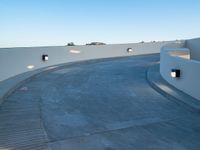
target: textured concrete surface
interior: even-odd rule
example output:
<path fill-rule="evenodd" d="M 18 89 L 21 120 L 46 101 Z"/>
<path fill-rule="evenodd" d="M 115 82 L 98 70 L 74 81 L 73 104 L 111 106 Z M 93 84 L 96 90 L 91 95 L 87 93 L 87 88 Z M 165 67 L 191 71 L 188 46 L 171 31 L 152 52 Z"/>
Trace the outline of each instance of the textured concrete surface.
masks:
<path fill-rule="evenodd" d="M 0 81 L 0 105 L 7 96 L 14 91 L 15 91 L 15 89 L 25 82 L 27 81 L 25 80 L 30 80 L 28 79 L 35 75 L 45 71 L 45 70 L 49 68 L 41 68 L 43 69 L 39 69 L 34 71 L 28 72 L 21 74 L 18 75 L 3 81 Z"/>
<path fill-rule="evenodd" d="M 147 72 L 147 79 L 152 87 L 160 93 L 164 95 L 164 96 L 170 98 L 168 99 L 173 99 L 173 101 L 178 101 L 180 103 L 181 101 L 183 105 L 186 105 L 193 108 L 190 108 L 197 111 L 200 111 L 200 100 L 194 98 L 187 94 L 183 92 L 171 85 L 166 81 L 163 78 L 160 73 L 160 66 L 159 64 L 155 64 L 151 66 L 150 66 Z"/>
<path fill-rule="evenodd" d="M 7 148 L 25 149 L 80 150 L 128 150 L 132 149 L 141 150 L 198 150 L 200 146 L 200 114 L 188 105 L 183 105 L 181 101 L 175 101 L 160 94 L 151 87 L 146 79 L 146 71 L 151 64 L 159 61 L 159 54 L 154 55 L 147 55 L 113 59 L 89 63 L 76 64 L 60 69 L 40 74 L 36 76 L 19 88 L 6 99 L 0 108 L 0 149 Z"/>
<path fill-rule="evenodd" d="M 112 58 L 102 58 L 100 59 L 94 59 L 85 61 L 81 61 L 66 63 L 52 66 L 46 67 L 39 69 L 28 72 L 23 73 L 8 79 L 3 81 L 0 81 L 0 105 L 6 98 L 11 93 L 17 88 L 21 86 L 22 84 L 36 75 L 40 74 L 41 73 L 52 71 L 58 68 L 61 68 L 70 66 L 74 64 L 78 65 L 79 64 L 91 63 L 100 61 L 114 59 Z M 123 58 L 121 57 L 114 57 L 117 58 Z"/>

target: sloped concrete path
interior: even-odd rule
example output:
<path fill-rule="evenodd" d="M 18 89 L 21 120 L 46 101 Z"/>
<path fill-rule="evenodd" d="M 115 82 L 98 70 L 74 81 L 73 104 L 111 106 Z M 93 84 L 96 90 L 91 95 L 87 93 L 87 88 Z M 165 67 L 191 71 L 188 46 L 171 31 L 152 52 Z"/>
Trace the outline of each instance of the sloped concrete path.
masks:
<path fill-rule="evenodd" d="M 0 107 L 0 149 L 41 149 L 64 150 L 127 150 L 133 149 L 138 150 L 199 150 L 200 144 L 200 116 L 199 112 L 186 105 L 181 102 L 174 101 L 163 96 L 150 87 L 146 79 L 146 71 L 151 64 L 159 61 L 159 55 L 145 55 L 125 58 L 118 58 L 88 63 L 76 64 L 38 75 L 18 89 L 8 97 Z"/>

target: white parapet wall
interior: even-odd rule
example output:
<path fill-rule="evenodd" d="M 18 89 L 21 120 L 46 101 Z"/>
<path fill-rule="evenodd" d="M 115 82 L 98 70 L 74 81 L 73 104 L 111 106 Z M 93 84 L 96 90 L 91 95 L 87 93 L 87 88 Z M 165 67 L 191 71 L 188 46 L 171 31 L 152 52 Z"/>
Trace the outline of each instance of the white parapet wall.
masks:
<path fill-rule="evenodd" d="M 71 62 L 87 60 L 94 59 L 105 58 L 125 56 L 138 55 L 144 54 L 159 53 L 161 48 L 168 43 L 173 43 L 171 42 L 154 42 L 156 43 L 150 42 L 152 43 L 147 43 L 125 44 L 106 45 L 92 46 L 66 46 L 44 47 L 40 47 L 18 48 L 0 48 L 0 83 L 7 79 L 26 72 L 31 71 L 50 66 Z M 48 55 L 48 61 L 42 61 L 42 55 Z M 127 48 L 132 48 L 133 52 L 127 52 Z"/>
<path fill-rule="evenodd" d="M 200 38 L 196 38 L 198 39 L 194 39 L 188 40 L 186 42 L 186 47 L 190 49 L 191 53 L 190 51 L 191 58 L 192 60 L 196 60 L 200 61 Z"/>
<path fill-rule="evenodd" d="M 192 39 L 194 40 L 189 40 L 174 44 L 168 44 L 164 46 L 161 50 L 160 57 L 161 55 L 160 66 L 160 72 L 163 78 L 169 83 L 182 91 L 195 98 L 199 100 L 200 100 L 200 91 L 199 93 L 200 85 L 200 79 L 199 81 L 200 73 L 200 63 L 199 59 L 200 55 L 198 55 L 200 51 L 200 39 Z M 172 69 L 176 69 L 180 70 L 180 77 L 176 78 L 172 78 L 171 73 Z"/>

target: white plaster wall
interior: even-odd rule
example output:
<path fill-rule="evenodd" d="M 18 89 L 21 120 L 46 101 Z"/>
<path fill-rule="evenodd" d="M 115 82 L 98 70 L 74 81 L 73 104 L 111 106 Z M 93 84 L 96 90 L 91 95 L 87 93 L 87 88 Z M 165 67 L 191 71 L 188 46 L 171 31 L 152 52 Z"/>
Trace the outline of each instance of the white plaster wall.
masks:
<path fill-rule="evenodd" d="M 1 48 L 0 51 L 0 81 L 2 81 L 9 78 L 25 72 L 30 71 L 27 69 L 27 65 L 33 65 L 35 66 L 34 70 L 49 66 L 65 63 L 70 62 L 93 59 L 102 58 L 114 57 L 125 56 L 145 54 L 155 53 L 159 53 L 161 48 L 162 47 L 168 43 L 172 43 L 170 42 L 160 42 L 156 43 L 148 43 L 126 44 L 107 45 L 97 46 L 76 46 L 70 47 L 64 46 L 50 47 L 41 47 L 19 48 Z M 48 54 L 49 56 L 49 61 L 45 62 L 44 63 L 41 59 L 42 54 Z M 68 52 L 71 50 L 79 50 L 81 54 L 75 54 Z M 127 53 L 127 48 L 131 48 L 133 49 L 133 53 Z"/>
<path fill-rule="evenodd" d="M 172 85 L 179 89 L 195 98 L 200 100 L 200 91 L 199 93 L 200 85 L 200 79 L 199 81 L 200 73 L 200 62 L 198 61 L 192 60 L 185 58 L 183 58 L 176 56 L 173 55 L 173 52 L 176 51 L 181 53 L 182 50 L 184 54 L 187 50 L 189 55 L 189 53 L 190 49 L 184 48 L 185 46 L 183 42 L 182 44 L 172 45 L 171 44 L 162 48 L 160 53 L 161 57 L 160 68 L 160 72 L 163 78 Z M 171 77 L 171 69 L 180 69 L 181 71 L 181 77 L 176 79 Z"/>
<path fill-rule="evenodd" d="M 200 61 L 200 38 L 196 38 L 198 39 L 194 39 L 188 40 L 186 42 L 186 47 L 188 47 L 190 49 L 191 53 L 191 59 Z"/>

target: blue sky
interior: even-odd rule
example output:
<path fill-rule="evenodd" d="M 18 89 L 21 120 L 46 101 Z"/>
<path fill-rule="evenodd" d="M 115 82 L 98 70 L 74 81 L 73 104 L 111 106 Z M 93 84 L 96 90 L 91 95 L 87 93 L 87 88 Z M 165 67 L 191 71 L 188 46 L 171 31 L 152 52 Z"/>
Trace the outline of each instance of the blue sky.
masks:
<path fill-rule="evenodd" d="M 36 46 L 57 45 L 65 45 L 69 42 L 73 42 L 76 44 L 83 44 L 95 41 L 110 43 L 128 43 L 144 41 L 183 39 L 200 37 L 200 0 L 120 0 L 0 0 L 0 47 Z"/>

